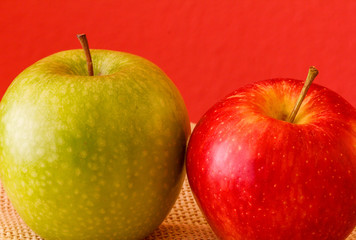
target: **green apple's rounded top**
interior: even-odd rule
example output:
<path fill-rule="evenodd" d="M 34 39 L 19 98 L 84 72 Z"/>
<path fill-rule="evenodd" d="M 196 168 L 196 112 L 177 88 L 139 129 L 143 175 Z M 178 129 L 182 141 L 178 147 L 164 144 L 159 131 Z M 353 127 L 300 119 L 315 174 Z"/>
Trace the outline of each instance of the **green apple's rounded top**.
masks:
<path fill-rule="evenodd" d="M 82 76 L 88 76 L 87 64 L 84 52 L 82 49 L 76 49 L 72 50 L 68 50 L 55 53 L 40 60 L 35 63 L 29 68 L 24 71 L 35 71 L 37 75 L 41 72 L 48 74 Z M 161 70 L 155 65 L 146 59 L 133 54 L 111 50 L 97 49 L 92 49 L 90 50 L 92 58 L 94 71 L 94 76 L 104 76 L 118 73 L 122 68 L 130 65 L 134 66 L 136 64 L 148 67 L 152 69 Z"/>
<path fill-rule="evenodd" d="M 34 102 L 37 97 L 46 97 L 48 93 L 56 95 L 59 92 L 73 93 L 77 91 L 82 91 L 84 95 L 91 89 L 95 92 L 99 93 L 101 88 L 106 86 L 112 89 L 118 89 L 122 87 L 116 94 L 124 94 L 134 92 L 144 97 L 144 93 L 150 92 L 151 96 L 159 94 L 161 99 L 177 99 L 180 105 L 179 109 L 186 109 L 184 101 L 175 85 L 163 71 L 153 63 L 146 59 L 133 54 L 111 50 L 95 49 L 90 50 L 93 64 L 94 76 L 89 76 L 87 66 L 86 58 L 83 49 L 73 49 L 59 52 L 46 57 L 36 62 L 19 74 L 11 84 L 3 97 L 2 104 L 9 98 L 18 100 L 32 98 Z M 16 88 L 15 92 L 11 88 Z"/>
<path fill-rule="evenodd" d="M 68 99 L 71 95 L 76 94 L 78 99 L 89 94 L 95 98 L 98 103 L 98 98 L 108 98 L 108 96 L 99 96 L 103 91 L 117 98 L 123 106 L 132 105 L 140 98 L 148 104 L 161 104 L 165 106 L 165 110 L 182 112 L 175 117 L 180 118 L 188 118 L 187 110 L 183 99 L 175 85 L 163 71 L 153 63 L 146 59 L 133 54 L 111 50 L 95 49 L 90 50 L 92 59 L 94 76 L 89 76 L 85 54 L 82 49 L 73 49 L 59 52 L 46 57 L 36 62 L 27 68 L 16 77 L 9 87 L 1 100 L 0 111 L 4 113 L 4 108 L 10 106 L 5 102 L 19 102 L 23 101 L 27 104 L 33 104 L 44 99 L 48 99 L 48 95 L 53 95 L 53 99 Z M 189 120 L 185 131 L 188 136 L 190 133 Z"/>

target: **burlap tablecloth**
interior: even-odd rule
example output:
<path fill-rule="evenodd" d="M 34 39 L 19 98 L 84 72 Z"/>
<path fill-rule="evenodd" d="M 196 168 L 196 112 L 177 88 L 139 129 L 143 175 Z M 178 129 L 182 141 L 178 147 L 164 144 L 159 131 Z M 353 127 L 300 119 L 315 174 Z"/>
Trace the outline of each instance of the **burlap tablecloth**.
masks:
<path fill-rule="evenodd" d="M 196 240 L 213 240 L 217 239 L 202 215 L 194 199 L 189 187 L 187 179 L 184 183 L 183 188 L 176 203 L 168 216 L 158 229 L 145 239 L 147 240 L 162 239 L 169 239 L 173 240 L 177 239 Z M 6 195 L 0 181 L 0 240 L 42 240 L 35 233 L 30 230 L 17 214 Z M 356 228 L 351 235 L 346 240 L 356 240 Z"/>

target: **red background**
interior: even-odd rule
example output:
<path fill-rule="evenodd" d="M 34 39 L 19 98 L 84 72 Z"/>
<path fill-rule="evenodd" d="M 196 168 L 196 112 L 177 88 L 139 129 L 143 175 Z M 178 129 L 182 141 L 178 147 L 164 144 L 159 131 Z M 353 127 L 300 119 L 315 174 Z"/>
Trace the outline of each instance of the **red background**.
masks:
<path fill-rule="evenodd" d="M 316 65 L 320 72 L 316 82 L 337 92 L 354 106 L 356 105 L 356 0 L 301 0 L 297 1 L 233 0 L 214 1 L 206 0 L 134 0 L 130 1 L 118 0 L 93 1 L 89 0 L 55 0 L 51 1 L 35 0 L 0 0 L 0 55 L 1 97 L 14 78 L 25 68 L 41 58 L 58 51 L 81 47 L 75 35 L 79 33 L 87 33 L 90 47 L 118 50 L 133 53 L 151 60 L 163 69 L 177 86 L 184 98 L 192 121 L 197 121 L 210 106 L 224 96 L 242 85 L 259 80 L 276 77 L 305 78 L 309 65 Z"/>

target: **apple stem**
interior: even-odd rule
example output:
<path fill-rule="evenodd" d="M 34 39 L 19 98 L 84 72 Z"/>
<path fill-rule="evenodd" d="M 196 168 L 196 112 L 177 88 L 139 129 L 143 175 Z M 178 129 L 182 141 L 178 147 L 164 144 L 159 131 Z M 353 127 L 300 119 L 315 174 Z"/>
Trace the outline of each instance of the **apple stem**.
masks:
<path fill-rule="evenodd" d="M 86 36 L 86 34 L 77 34 L 77 37 L 80 42 L 82 47 L 84 50 L 86 57 L 87 64 L 88 70 L 89 77 L 90 76 L 94 76 L 92 60 L 89 48 L 88 42 Z"/>
<path fill-rule="evenodd" d="M 306 95 L 313 81 L 318 74 L 318 70 L 313 66 L 312 65 L 309 69 L 307 77 L 305 82 L 298 99 L 294 107 L 287 120 L 288 122 L 293 123 L 297 114 Z"/>

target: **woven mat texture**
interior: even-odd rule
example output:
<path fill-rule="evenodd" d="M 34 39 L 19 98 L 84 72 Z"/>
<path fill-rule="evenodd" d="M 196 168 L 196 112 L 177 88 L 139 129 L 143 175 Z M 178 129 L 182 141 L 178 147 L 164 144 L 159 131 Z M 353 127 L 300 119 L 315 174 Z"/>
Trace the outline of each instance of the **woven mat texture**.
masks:
<path fill-rule="evenodd" d="M 187 180 L 185 180 L 183 187 L 178 199 L 170 213 L 160 227 L 144 240 L 165 239 L 207 240 L 213 240 L 217 239 L 204 218 L 195 202 Z M 12 206 L 0 182 L 0 240 L 42 240 L 35 233 L 31 231 L 18 215 Z M 356 240 L 356 228 L 351 235 L 346 240 Z"/>

